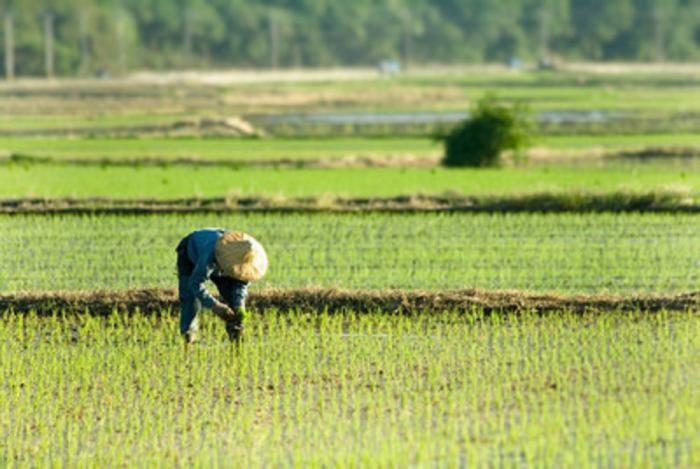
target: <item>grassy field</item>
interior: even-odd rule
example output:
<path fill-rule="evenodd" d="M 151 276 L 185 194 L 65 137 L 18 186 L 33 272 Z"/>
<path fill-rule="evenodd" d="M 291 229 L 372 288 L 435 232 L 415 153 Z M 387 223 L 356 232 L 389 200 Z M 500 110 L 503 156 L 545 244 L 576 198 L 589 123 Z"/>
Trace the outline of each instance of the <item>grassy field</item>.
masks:
<path fill-rule="evenodd" d="M 371 158 L 377 160 L 405 157 L 422 158 L 438 158 L 443 154 L 442 144 L 427 138 L 336 138 L 314 139 L 256 139 L 222 138 L 32 138 L 0 137 L 0 155 L 15 155 L 77 161 L 124 160 L 156 160 L 166 162 L 177 160 L 235 162 L 295 161 L 361 158 Z M 697 147 L 699 140 L 697 134 L 641 134 L 637 135 L 615 135 L 593 136 L 571 135 L 535 137 L 534 144 L 538 150 L 549 150 L 560 161 L 565 161 L 583 150 L 632 150 L 653 147 Z"/>
<path fill-rule="evenodd" d="M 460 215 L 302 214 L 282 216 L 278 214 L 222 215 L 105 216 L 0 216 L 0 228 L 4 234 L 0 255 L 3 260 L 0 281 L 4 291 L 85 290 L 176 286 L 174 248 L 181 237 L 198 227 L 221 226 L 253 232 L 267 247 L 271 261 L 270 273 L 254 288 L 273 287 L 294 288 L 315 286 L 378 290 L 392 288 L 441 290 L 467 288 L 572 293 L 674 293 L 700 290 L 700 278 L 697 267 L 700 256 L 700 216 L 617 214 L 587 215 Z"/>
<path fill-rule="evenodd" d="M 387 316 L 276 314 L 270 312 L 253 317 L 240 348 L 224 343 L 222 327 L 209 317 L 204 321 L 206 341 L 187 352 L 172 337 L 174 318 L 118 317 L 99 319 L 82 316 L 46 318 L 9 314 L 0 321 L 0 393 L 0 465 L 83 466 L 226 466 L 234 463 L 245 467 L 380 466 L 692 467 L 700 464 L 696 445 L 700 403 L 700 319 L 691 314 L 573 316 L 568 314 L 479 319 L 479 311 L 470 316 L 455 315 Z"/>
<path fill-rule="evenodd" d="M 625 191 L 630 192 L 680 191 L 693 195 L 700 193 L 700 174 L 695 163 L 671 165 L 659 164 L 614 164 L 595 167 L 563 166 L 474 170 L 452 170 L 433 168 L 357 168 L 313 169 L 229 168 L 177 166 L 161 167 L 98 167 L 41 165 L 0 165 L 0 198 L 29 197 L 68 197 L 157 198 L 237 196 L 299 197 L 323 197 L 329 195 L 351 197 L 381 197 L 412 194 L 439 194 L 447 192 L 472 195 L 493 194 L 513 195 L 538 193 L 605 192 Z"/>
<path fill-rule="evenodd" d="M 363 139 L 359 138 L 321 139 L 260 139 L 217 138 L 203 139 L 181 138 L 85 139 L 39 138 L 1 138 L 0 143 L 0 152 L 31 156 L 78 160 L 100 160 L 104 159 L 123 160 L 158 159 L 165 162 L 180 159 L 237 162 L 324 159 L 347 157 L 385 157 L 407 155 L 420 157 L 440 154 L 441 146 L 428 139 Z"/>

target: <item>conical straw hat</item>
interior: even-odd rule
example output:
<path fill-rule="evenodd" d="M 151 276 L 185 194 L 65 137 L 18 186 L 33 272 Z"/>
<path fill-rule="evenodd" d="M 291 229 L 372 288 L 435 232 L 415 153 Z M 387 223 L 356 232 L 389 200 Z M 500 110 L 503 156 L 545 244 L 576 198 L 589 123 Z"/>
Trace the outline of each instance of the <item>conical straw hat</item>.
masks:
<path fill-rule="evenodd" d="M 215 250 L 215 254 L 217 262 L 222 270 L 226 275 L 245 282 L 256 281 L 265 276 L 268 266 L 268 259 L 265 251 L 261 244 L 251 236 L 245 233 L 238 231 L 231 231 L 225 233 L 217 242 Z"/>

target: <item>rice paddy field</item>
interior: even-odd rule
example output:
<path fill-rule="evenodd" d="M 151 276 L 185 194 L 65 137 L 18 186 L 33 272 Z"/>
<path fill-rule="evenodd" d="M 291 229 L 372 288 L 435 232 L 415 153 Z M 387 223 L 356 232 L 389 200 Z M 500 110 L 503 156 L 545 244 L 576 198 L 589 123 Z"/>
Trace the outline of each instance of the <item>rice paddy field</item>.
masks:
<path fill-rule="evenodd" d="M 126 216 L 0 216 L 0 226 L 4 234 L 0 282 L 11 291 L 89 290 L 93 289 L 116 290 L 150 287 L 170 287 L 175 285 L 173 251 L 179 239 L 200 226 L 232 226 L 254 233 L 266 247 L 272 260 L 269 274 L 255 288 L 300 288 L 316 286 L 331 288 L 441 290 L 472 288 L 582 294 L 606 293 L 625 294 L 679 293 L 700 290 L 700 218 L 694 215 L 586 214 L 541 215 L 531 214 L 297 214 L 270 214 Z"/>
<path fill-rule="evenodd" d="M 172 339 L 173 318 L 120 318 L 5 316 L 0 325 L 0 345 L 3 356 L 0 411 L 3 462 L 7 465 L 128 466 L 404 466 L 421 465 L 442 467 L 531 466 L 691 467 L 700 463 L 697 445 L 699 396 L 696 389 L 700 352 L 700 321 L 688 314 L 598 316 L 586 318 L 563 313 L 544 318 L 535 316 L 484 319 L 476 312 L 470 316 L 451 314 L 389 317 L 382 314 L 317 316 L 301 312 L 282 314 L 267 312 L 257 316 L 238 348 L 224 343 L 219 329 L 207 328 L 207 342 L 188 352 Z"/>
<path fill-rule="evenodd" d="M 278 78 L 276 82 L 170 80 L 32 81 L 0 84 L 0 450 L 0 467 L 212 467 L 700 467 L 700 119 L 698 74 L 685 72 L 607 72 L 573 69 L 556 73 L 488 69 L 413 71 L 399 77 L 305 82 Z M 231 343 L 214 315 L 202 312 L 200 342 L 185 347 L 177 331 L 175 245 L 189 231 L 213 225 L 250 232 L 264 244 L 271 260 L 268 276 L 251 286 L 250 313 L 241 340 Z M 540 124 L 527 160 L 492 169 L 441 169 L 441 147 L 433 137 L 442 124 L 264 124 L 291 118 L 349 112 L 372 119 L 393 114 L 462 112 L 487 91 L 537 111 L 574 119 Z M 253 134 L 241 133 L 229 118 L 253 127 Z"/>

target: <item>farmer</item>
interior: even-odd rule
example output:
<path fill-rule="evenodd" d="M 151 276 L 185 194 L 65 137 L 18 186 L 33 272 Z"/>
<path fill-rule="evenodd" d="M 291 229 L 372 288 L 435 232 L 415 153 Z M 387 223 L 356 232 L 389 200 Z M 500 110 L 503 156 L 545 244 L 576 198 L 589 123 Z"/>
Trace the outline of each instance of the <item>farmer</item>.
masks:
<path fill-rule="evenodd" d="M 197 341 L 198 320 L 197 315 L 202 307 L 208 308 L 224 321 L 229 338 L 233 340 L 238 338 L 242 329 L 245 312 L 245 302 L 248 284 L 263 277 L 268 267 L 268 260 L 264 249 L 260 243 L 249 235 L 239 231 L 228 231 L 217 228 L 207 228 L 192 232 L 180 241 L 177 247 L 177 267 L 179 283 L 179 299 L 181 304 L 180 331 L 187 344 Z M 207 290 L 204 283 L 210 279 L 216 286 L 224 302 L 217 301 Z"/>

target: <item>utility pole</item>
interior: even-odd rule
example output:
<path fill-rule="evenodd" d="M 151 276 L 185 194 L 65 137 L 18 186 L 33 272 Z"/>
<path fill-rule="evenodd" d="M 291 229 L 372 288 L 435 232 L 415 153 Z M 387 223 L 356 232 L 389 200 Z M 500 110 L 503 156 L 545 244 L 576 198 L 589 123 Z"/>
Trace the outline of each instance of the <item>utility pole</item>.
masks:
<path fill-rule="evenodd" d="M 5 61 L 5 75 L 7 80 L 13 80 L 15 76 L 14 38 L 14 20 L 12 14 L 7 11 L 4 16 Z"/>
<path fill-rule="evenodd" d="M 278 46 L 279 36 L 278 25 L 276 20 L 274 11 L 270 9 L 269 16 L 269 31 L 270 53 L 270 64 L 272 69 L 278 69 Z"/>
<path fill-rule="evenodd" d="M 44 26 L 45 48 L 45 69 L 47 78 L 53 78 L 54 74 L 54 16 L 51 12 L 47 12 L 44 16 Z"/>

